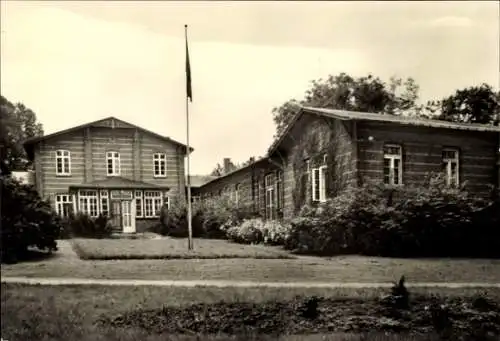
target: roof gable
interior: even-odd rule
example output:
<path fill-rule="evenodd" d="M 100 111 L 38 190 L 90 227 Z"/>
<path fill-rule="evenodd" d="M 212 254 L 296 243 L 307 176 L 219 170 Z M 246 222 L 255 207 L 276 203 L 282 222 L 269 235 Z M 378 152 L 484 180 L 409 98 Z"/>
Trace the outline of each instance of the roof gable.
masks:
<path fill-rule="evenodd" d="M 112 117 L 110 117 L 90 123 L 88 125 L 92 127 L 117 128 L 123 128 L 134 129 L 139 128 L 139 127 L 116 118 Z"/>
<path fill-rule="evenodd" d="M 429 119 L 424 119 L 402 116 L 372 113 L 330 109 L 310 107 L 305 107 L 301 106 L 299 111 L 297 112 L 283 131 L 274 141 L 268 149 L 268 155 L 273 155 L 289 133 L 299 120 L 303 114 L 309 114 L 327 117 L 332 119 L 362 121 L 372 121 L 414 126 L 447 129 L 475 131 L 492 132 L 496 132 L 500 133 L 500 127 L 482 124 L 464 123 L 459 123 Z"/>
<path fill-rule="evenodd" d="M 170 138 L 156 133 L 146 129 L 113 117 L 108 117 L 103 119 L 102 119 L 53 133 L 39 137 L 32 138 L 27 140 L 23 144 L 30 160 L 32 160 L 34 156 L 34 146 L 38 143 L 42 141 L 66 134 L 74 132 L 91 127 L 96 127 L 126 129 L 136 129 L 143 133 L 156 137 L 165 142 L 168 142 L 184 148 L 187 154 L 187 146 Z M 189 147 L 190 152 L 194 151 L 193 147 Z"/>

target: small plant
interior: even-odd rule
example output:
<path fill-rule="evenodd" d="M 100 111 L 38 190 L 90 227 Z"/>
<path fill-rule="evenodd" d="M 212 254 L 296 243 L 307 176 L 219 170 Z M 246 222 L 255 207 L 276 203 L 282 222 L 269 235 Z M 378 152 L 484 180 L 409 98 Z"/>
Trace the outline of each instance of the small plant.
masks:
<path fill-rule="evenodd" d="M 307 319 L 315 319 L 318 317 L 319 313 L 318 308 L 319 298 L 315 296 L 307 298 L 301 305 L 300 305 L 298 310 L 301 316 Z"/>
<path fill-rule="evenodd" d="M 405 277 L 401 276 L 400 280 L 394 284 L 394 285 L 391 289 L 391 293 L 383 298 L 382 301 L 383 304 L 391 308 L 398 309 L 409 309 L 409 298 L 410 294 L 408 290 L 405 286 Z"/>
<path fill-rule="evenodd" d="M 472 307 L 477 310 L 482 312 L 493 311 L 497 309 L 497 307 L 496 303 L 484 294 L 479 294 L 474 297 L 472 303 Z"/>

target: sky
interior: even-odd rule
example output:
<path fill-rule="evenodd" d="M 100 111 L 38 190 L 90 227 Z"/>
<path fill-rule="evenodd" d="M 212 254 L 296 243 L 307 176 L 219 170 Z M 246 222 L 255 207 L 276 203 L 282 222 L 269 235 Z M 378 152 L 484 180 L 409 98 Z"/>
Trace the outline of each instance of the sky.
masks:
<path fill-rule="evenodd" d="M 191 174 L 208 174 L 225 156 L 242 163 L 252 156 L 263 156 L 272 140 L 275 129 L 272 119 L 272 109 L 291 99 L 301 99 L 312 80 L 343 72 L 358 77 L 371 73 L 387 81 L 393 76 L 414 78 L 420 86 L 420 97 L 422 102 L 450 95 L 460 88 L 487 83 L 498 89 L 500 82 L 500 5 L 497 1 L 441 2 L 357 2 L 276 2 L 128 1 L 124 2 L 74 1 L 1 1 L 1 31 L 0 86 L 2 95 L 12 102 L 22 102 L 36 113 L 47 134 L 112 115 L 186 144 L 186 108 L 184 24 L 189 25 L 188 36 L 192 75 L 193 101 L 189 106 L 190 144 L 195 150 L 191 157 Z"/>

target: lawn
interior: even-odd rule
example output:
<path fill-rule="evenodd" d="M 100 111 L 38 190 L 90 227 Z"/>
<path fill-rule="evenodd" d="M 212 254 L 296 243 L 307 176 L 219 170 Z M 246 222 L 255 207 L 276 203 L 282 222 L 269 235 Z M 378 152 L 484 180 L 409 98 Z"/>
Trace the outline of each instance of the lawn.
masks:
<path fill-rule="evenodd" d="M 181 238 L 170 238 L 166 239 L 74 239 L 72 242 L 75 251 L 81 259 L 88 260 L 110 260 L 133 259 L 210 259 L 233 258 L 276 259 L 295 258 L 286 252 L 279 249 L 262 246 L 258 246 L 244 245 L 232 243 L 223 240 L 203 239 L 194 239 L 195 245 L 194 250 L 187 250 L 187 239 Z"/>
<path fill-rule="evenodd" d="M 95 322 L 102 316 L 114 317 L 122 313 L 138 309 L 160 309 L 165 306 L 170 308 L 183 307 L 197 303 L 211 304 L 222 301 L 227 302 L 250 302 L 259 303 L 269 301 L 282 301 L 291 299 L 297 295 L 313 295 L 341 299 L 361 299 L 366 300 L 378 297 L 387 291 L 378 289 L 291 289 L 285 290 L 269 288 L 252 289 L 236 288 L 158 288 L 148 287 L 64 286 L 60 287 L 1 284 L 1 322 L 2 338 L 13 341 L 20 340 L 80 340 L 84 341 L 115 340 L 129 341 L 134 340 L 193 340 L 279 340 L 275 337 L 260 335 L 254 338 L 244 337 L 215 336 L 173 335 L 166 333 L 152 333 L 133 325 L 126 328 L 106 327 L 97 326 Z M 413 336 L 379 336 L 373 333 L 365 338 L 361 335 L 340 333 L 335 334 L 283 336 L 278 339 L 292 341 L 299 340 L 314 341 L 318 340 L 355 341 L 367 340 L 392 341 L 431 340 L 426 338 Z M 486 291 L 471 289 L 413 289 L 411 295 L 424 294 L 433 294 L 451 297 L 471 296 Z M 488 296 L 500 301 L 500 289 L 487 289 Z"/>
<path fill-rule="evenodd" d="M 474 259 L 406 259 L 351 256 L 342 256 L 330 258 L 306 257 L 297 257 L 297 259 L 179 259 L 157 260 L 81 260 L 74 254 L 69 241 L 58 241 L 59 251 L 49 258 L 16 264 L 3 264 L 1 268 L 1 276 L 52 277 L 115 279 L 174 280 L 233 280 L 265 282 L 392 282 L 404 274 L 409 282 L 477 282 L 500 283 L 500 260 Z M 195 243 L 196 249 L 200 243 Z"/>

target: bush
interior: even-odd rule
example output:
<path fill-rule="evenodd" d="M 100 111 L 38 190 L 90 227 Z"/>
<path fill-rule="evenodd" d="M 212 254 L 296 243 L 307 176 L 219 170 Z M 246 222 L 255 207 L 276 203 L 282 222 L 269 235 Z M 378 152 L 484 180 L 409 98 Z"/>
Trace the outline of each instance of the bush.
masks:
<path fill-rule="evenodd" d="M 324 255 L 332 255 L 346 253 L 355 253 L 378 256 L 407 257 L 423 256 L 436 257 L 450 256 L 473 257 L 500 257 L 500 233 L 498 228 L 500 221 L 500 204 L 497 194 L 490 200 L 470 196 L 464 188 L 448 189 L 440 177 L 430 177 L 425 185 L 420 187 L 405 186 L 395 187 L 367 184 L 359 188 L 350 188 L 336 197 L 316 207 L 306 207 L 301 211 L 301 215 L 291 221 L 291 231 L 285 247 L 297 252 Z"/>
<path fill-rule="evenodd" d="M 231 226 L 226 230 L 226 235 L 229 240 L 239 243 L 246 244 L 258 244 L 263 243 L 269 245 L 284 245 L 289 236 L 290 227 L 288 224 L 278 221 L 264 221 L 260 218 L 244 219 L 240 224 Z"/>
<path fill-rule="evenodd" d="M 206 203 L 199 202 L 192 205 L 192 221 L 193 237 L 204 238 L 224 239 L 226 236 L 226 231 L 229 227 L 239 223 L 243 219 L 248 218 L 252 216 L 251 210 L 247 207 L 238 207 L 228 200 L 223 198 L 219 198 Z M 188 236 L 187 215 L 187 206 L 183 203 L 176 203 L 169 208 L 163 206 L 160 218 L 161 226 L 157 232 L 161 234 L 176 237 L 186 238 Z"/>
<path fill-rule="evenodd" d="M 1 257 L 1 262 L 14 262 L 27 252 L 28 247 L 35 247 L 41 250 L 46 250 L 50 251 L 57 250 L 56 240 L 59 236 L 62 228 L 60 219 L 51 208 L 49 203 L 41 199 L 36 191 L 32 186 L 24 185 L 9 177 L 1 176 L 1 221 L 2 225 L 1 234 L 2 238 Z"/>
<path fill-rule="evenodd" d="M 92 218 L 85 214 L 79 213 L 64 219 L 64 235 L 72 237 L 93 238 L 106 238 L 111 236 L 112 232 L 112 228 L 108 220 L 107 216 L 101 214 L 96 218 Z"/>
<path fill-rule="evenodd" d="M 264 225 L 263 221 L 260 219 L 249 219 L 244 221 L 239 225 L 230 227 L 227 231 L 227 236 L 229 240 L 239 243 L 246 244 L 258 244 L 264 241 L 263 233 Z"/>
<path fill-rule="evenodd" d="M 187 207 L 183 204 L 175 203 L 169 208 L 165 205 L 162 208 L 160 215 L 160 223 L 159 230 L 155 232 L 177 238 L 184 238 L 188 237 Z M 198 206 L 193 205 L 192 218 L 192 229 L 193 237 L 200 237 L 204 234 L 202 225 L 203 221 L 203 213 Z"/>

